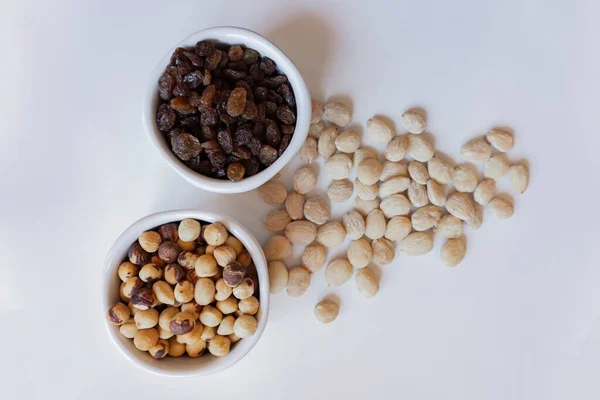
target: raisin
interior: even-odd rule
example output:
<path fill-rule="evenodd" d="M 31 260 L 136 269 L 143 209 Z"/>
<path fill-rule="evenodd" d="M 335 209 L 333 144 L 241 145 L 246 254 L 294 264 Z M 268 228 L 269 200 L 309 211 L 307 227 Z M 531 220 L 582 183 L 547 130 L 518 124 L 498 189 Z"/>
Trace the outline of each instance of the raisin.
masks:
<path fill-rule="evenodd" d="M 204 63 L 204 60 L 198 55 L 193 52 L 189 51 L 185 52 L 185 55 L 189 60 L 193 66 L 198 67 L 203 67 Z"/>
<path fill-rule="evenodd" d="M 289 106 L 285 105 L 280 105 L 277 109 L 277 118 L 285 124 L 290 125 L 294 124 L 296 118 L 295 113 L 291 110 Z"/>
<path fill-rule="evenodd" d="M 243 114 L 242 113 L 242 118 L 246 120 L 253 120 L 256 118 L 257 114 L 257 108 L 254 102 L 252 101 L 247 101 L 246 106 L 246 107 Z"/>
<path fill-rule="evenodd" d="M 195 48 L 195 53 L 199 55 L 200 56 L 208 56 L 212 55 L 215 51 L 215 47 L 213 42 L 206 40 L 205 40 L 197 42 Z"/>
<path fill-rule="evenodd" d="M 282 75 L 266 78 L 262 81 L 264 86 L 275 89 L 276 88 L 277 88 L 282 84 L 286 82 L 287 82 L 287 80 L 286 76 Z"/>
<path fill-rule="evenodd" d="M 200 156 L 199 155 L 195 157 L 194 157 L 187 161 L 185 161 L 185 164 L 190 168 L 195 171 L 197 171 L 200 169 L 201 163 L 202 161 Z"/>
<path fill-rule="evenodd" d="M 236 182 L 240 181 L 243 177 L 245 173 L 245 166 L 240 163 L 233 163 L 227 166 L 227 176 L 231 181 Z"/>
<path fill-rule="evenodd" d="M 242 71 L 238 71 L 233 69 L 224 69 L 223 72 L 223 76 L 228 79 L 237 80 L 235 81 L 242 79 L 247 76 L 246 72 Z"/>
<path fill-rule="evenodd" d="M 202 83 L 205 86 L 207 86 L 211 84 L 212 78 L 212 74 L 210 70 L 206 69 L 204 71 L 204 75 Z"/>
<path fill-rule="evenodd" d="M 246 89 L 237 87 L 233 90 L 230 95 L 227 104 L 227 112 L 230 116 L 235 117 L 240 116 L 244 112 L 246 104 Z"/>
<path fill-rule="evenodd" d="M 197 138 L 188 133 L 182 133 L 177 136 L 173 138 L 171 142 L 173 151 L 177 157 L 184 161 L 189 160 L 199 155 L 202 149 L 202 146 Z"/>
<path fill-rule="evenodd" d="M 251 65 L 249 69 L 250 75 L 253 79 L 260 80 L 264 79 L 265 75 L 264 71 L 262 71 L 257 63 L 255 63 Z"/>
<path fill-rule="evenodd" d="M 293 134 L 295 130 L 295 126 L 293 125 L 285 125 L 285 124 L 281 126 L 281 130 L 284 135 L 291 135 Z"/>
<path fill-rule="evenodd" d="M 226 67 L 229 61 L 229 58 L 227 52 L 220 50 L 219 50 L 221 54 L 221 59 L 219 63 L 218 68 L 220 68 L 222 69 Z"/>
<path fill-rule="evenodd" d="M 182 76 L 184 76 L 190 73 L 195 69 L 191 62 L 187 61 L 183 61 L 178 64 L 177 69 L 181 75 Z"/>
<path fill-rule="evenodd" d="M 170 67 L 167 67 L 166 71 L 174 77 L 176 83 L 182 83 L 183 76 L 181 75 L 180 70 L 176 67 L 172 66 L 168 66 Z"/>
<path fill-rule="evenodd" d="M 181 114 L 192 114 L 196 112 L 198 108 L 191 106 L 187 98 L 181 96 L 179 97 L 173 98 L 170 103 L 171 107 L 172 108 L 176 111 Z"/>
<path fill-rule="evenodd" d="M 189 89 L 187 85 L 183 83 L 178 83 L 174 86 L 173 91 L 173 95 L 179 97 L 183 97 L 189 95 Z"/>
<path fill-rule="evenodd" d="M 231 69 L 238 71 L 248 72 L 248 65 L 246 64 L 242 61 L 233 61 L 228 64 L 228 68 Z"/>
<path fill-rule="evenodd" d="M 235 132 L 233 136 L 234 138 L 234 146 L 238 147 L 243 146 L 247 146 L 250 144 L 251 140 L 253 137 L 252 131 L 250 129 L 246 128 L 240 128 Z"/>
<path fill-rule="evenodd" d="M 213 102 L 215 101 L 216 95 L 216 89 L 215 85 L 211 84 L 205 88 L 203 92 L 200 100 L 203 105 L 208 107 L 212 106 Z"/>
<path fill-rule="evenodd" d="M 217 136 L 217 135 L 216 131 L 211 127 L 206 125 L 202 127 L 202 130 L 200 135 L 201 139 L 203 142 L 216 140 Z"/>
<path fill-rule="evenodd" d="M 280 142 L 281 138 L 281 133 L 279 128 L 274 121 L 270 119 L 265 119 L 266 131 L 266 142 L 273 147 L 277 148 Z"/>
<path fill-rule="evenodd" d="M 283 83 L 278 89 L 286 103 L 291 107 L 295 107 L 296 103 L 295 102 L 295 98 L 292 90 L 289 84 L 287 83 Z"/>
<path fill-rule="evenodd" d="M 202 147 L 207 155 L 208 158 L 212 165 L 217 168 L 224 168 L 226 161 L 226 157 L 221 148 L 219 144 L 215 141 L 210 141 L 202 143 Z"/>
<path fill-rule="evenodd" d="M 229 126 L 233 125 L 237 121 L 237 117 L 232 117 L 229 115 L 225 113 L 221 113 L 219 116 L 220 120 L 224 123 Z"/>
<path fill-rule="evenodd" d="M 278 154 L 277 150 L 269 145 L 264 144 L 260 146 L 259 156 L 258 154 L 259 161 L 263 164 L 263 165 L 268 166 L 272 164 L 277 158 Z"/>
<path fill-rule="evenodd" d="M 254 77 L 253 79 L 251 76 L 247 76 L 242 80 L 245 81 L 249 86 L 254 87 L 255 85 Z"/>
<path fill-rule="evenodd" d="M 266 100 L 268 96 L 269 92 L 269 90 L 265 87 L 259 86 L 254 89 L 254 94 L 256 98 L 262 101 Z"/>
<path fill-rule="evenodd" d="M 252 137 L 250 140 L 249 144 L 248 142 L 248 147 L 250 150 L 252 154 L 252 155 L 257 156 L 259 155 L 260 149 L 262 144 L 260 140 L 256 138 Z"/>
<path fill-rule="evenodd" d="M 206 57 L 204 64 L 205 68 L 211 70 L 215 70 L 218 66 L 221 60 L 222 55 L 221 51 L 217 50 L 211 55 Z"/>
<path fill-rule="evenodd" d="M 238 61 L 242 60 L 244 52 L 244 50 L 238 45 L 233 45 L 235 46 L 230 46 L 228 50 L 228 56 L 231 61 Z"/>
<path fill-rule="evenodd" d="M 165 71 L 161 76 L 158 82 L 159 91 L 159 95 L 161 99 L 166 100 L 170 100 L 172 96 L 172 91 L 175 85 L 175 78 L 169 73 Z"/>
<path fill-rule="evenodd" d="M 241 160 L 246 160 L 250 159 L 251 155 L 251 154 L 250 150 L 245 147 L 241 146 L 239 147 L 235 147 L 232 152 L 232 155 L 240 159 Z"/>
<path fill-rule="evenodd" d="M 202 160 L 198 163 L 197 168 L 198 169 L 193 169 L 196 171 L 204 175 L 208 176 L 212 174 L 213 168 L 213 167 L 209 160 Z"/>
<path fill-rule="evenodd" d="M 171 57 L 170 62 L 172 65 L 177 65 L 181 62 L 183 61 L 187 61 L 188 59 L 185 53 L 186 53 L 186 49 L 181 47 L 177 47 L 174 51 Z"/>
<path fill-rule="evenodd" d="M 244 50 L 243 57 L 243 61 L 247 64 L 252 64 L 258 61 L 259 57 L 260 57 L 259 53 L 255 50 L 247 48 Z"/>
<path fill-rule="evenodd" d="M 201 116 L 201 124 L 204 125 L 215 126 L 218 122 L 218 116 L 217 111 L 215 108 L 209 107 L 205 107 L 201 106 L 197 109 L 199 109 Z"/>
<path fill-rule="evenodd" d="M 266 129 L 266 124 L 263 122 L 258 122 L 254 124 L 253 131 L 252 130 L 253 136 L 262 141 L 265 141 Z"/>
<path fill-rule="evenodd" d="M 240 87 L 245 89 L 246 91 L 246 98 L 247 102 L 249 101 L 254 102 L 254 97 L 252 88 L 248 83 L 243 80 L 240 80 L 236 82 L 235 87 Z"/>
<path fill-rule="evenodd" d="M 257 107 L 257 116 L 256 118 L 257 122 L 261 122 L 265 120 L 266 116 L 266 108 L 264 104 L 265 103 L 260 103 Z"/>
<path fill-rule="evenodd" d="M 266 115 L 271 116 L 275 115 L 277 111 L 277 106 L 274 102 L 266 101 L 265 102 L 261 103 L 265 105 L 265 109 Z"/>
<path fill-rule="evenodd" d="M 192 107 L 197 107 L 201 105 L 201 96 L 195 91 L 191 91 L 189 96 L 188 97 L 188 101 Z"/>
<path fill-rule="evenodd" d="M 278 150 L 278 156 L 281 156 L 285 150 L 286 150 L 290 143 L 292 138 L 292 135 L 286 135 L 288 134 L 284 135 L 283 134 Z"/>
<path fill-rule="evenodd" d="M 255 157 L 253 157 L 248 160 L 245 163 L 246 172 L 246 176 L 252 176 L 259 172 L 260 164 L 259 160 Z"/>
<path fill-rule="evenodd" d="M 156 118 L 157 122 L 157 126 L 159 130 L 163 131 L 167 131 L 171 130 L 174 126 L 176 121 L 177 116 L 174 110 L 167 104 L 161 104 L 158 109 Z"/>
<path fill-rule="evenodd" d="M 201 72 L 201 71 L 196 70 L 187 75 L 183 78 L 183 82 L 191 89 L 195 89 L 201 86 L 204 78 Z"/>
<path fill-rule="evenodd" d="M 233 150 L 233 139 L 231 134 L 229 130 L 223 130 L 218 133 L 217 137 L 217 141 L 225 153 L 230 154 Z"/>
<path fill-rule="evenodd" d="M 181 133 L 185 132 L 180 128 L 176 128 L 167 132 L 166 134 L 165 134 L 170 144 L 172 139 Z"/>
<path fill-rule="evenodd" d="M 217 178 L 222 178 L 226 176 L 226 169 L 224 168 L 219 168 L 214 172 L 214 176 Z"/>
<path fill-rule="evenodd" d="M 264 72 L 267 75 L 272 75 L 276 70 L 276 66 L 275 62 L 271 59 L 267 57 L 262 57 L 261 61 L 260 62 L 260 70 Z"/>
<path fill-rule="evenodd" d="M 196 128 L 200 126 L 200 117 L 197 115 L 195 115 L 181 120 L 181 127 L 185 129 Z"/>
<path fill-rule="evenodd" d="M 271 101 L 278 105 L 282 104 L 284 101 L 283 97 L 278 93 L 274 90 L 270 89 L 269 92 L 267 99 L 270 101 Z"/>

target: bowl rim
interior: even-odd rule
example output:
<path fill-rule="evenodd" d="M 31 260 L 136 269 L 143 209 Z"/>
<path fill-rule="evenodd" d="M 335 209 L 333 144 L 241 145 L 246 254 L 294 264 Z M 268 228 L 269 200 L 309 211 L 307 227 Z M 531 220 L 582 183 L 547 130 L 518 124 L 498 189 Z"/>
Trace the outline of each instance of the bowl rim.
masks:
<path fill-rule="evenodd" d="M 301 74 L 293 62 L 287 57 L 283 51 L 263 36 L 248 29 L 231 26 L 217 26 L 200 30 L 189 35 L 180 41 L 162 58 L 151 72 L 143 104 L 142 118 L 145 129 L 152 142 L 169 165 L 173 169 L 190 184 L 205 190 L 218 193 L 241 193 L 257 188 L 277 174 L 293 157 L 300 149 L 308 134 L 312 111 L 310 92 Z M 288 77 L 288 81 L 293 88 L 296 101 L 296 127 L 289 146 L 276 161 L 264 170 L 251 177 L 245 178 L 238 182 L 211 178 L 200 174 L 190 169 L 172 153 L 155 124 L 156 107 L 152 105 L 158 96 L 157 83 L 169 62 L 173 51 L 178 47 L 186 47 L 202 39 L 224 41 L 228 39 L 230 43 L 238 43 L 252 48 L 263 47 L 262 51 L 256 50 L 263 55 L 265 50 L 269 52 L 268 56 L 274 59 L 282 72 Z"/>
<path fill-rule="evenodd" d="M 112 342 L 129 361 L 144 370 L 157 375 L 176 377 L 188 377 L 203 376 L 215 373 L 231 367 L 245 357 L 256 345 L 263 333 L 267 323 L 269 314 L 270 292 L 267 262 L 262 248 L 256 238 L 238 221 L 226 215 L 194 209 L 177 209 L 150 214 L 136 221 L 123 231 L 115 241 L 107 254 L 104 265 L 103 284 L 101 311 L 107 332 Z M 180 221 L 187 218 L 192 218 L 208 222 L 220 222 L 242 243 L 251 256 L 255 264 L 259 282 L 259 297 L 261 314 L 256 331 L 251 337 L 242 340 L 249 341 L 248 347 L 241 351 L 221 358 L 216 358 L 218 362 L 207 365 L 202 365 L 197 369 L 178 371 L 170 370 L 148 358 L 148 362 L 139 359 L 133 355 L 131 349 L 126 347 L 119 339 L 119 331 L 118 326 L 110 324 L 106 317 L 106 312 L 113 304 L 110 286 L 110 282 L 127 253 L 127 249 L 135 242 L 141 233 L 165 223 Z"/>

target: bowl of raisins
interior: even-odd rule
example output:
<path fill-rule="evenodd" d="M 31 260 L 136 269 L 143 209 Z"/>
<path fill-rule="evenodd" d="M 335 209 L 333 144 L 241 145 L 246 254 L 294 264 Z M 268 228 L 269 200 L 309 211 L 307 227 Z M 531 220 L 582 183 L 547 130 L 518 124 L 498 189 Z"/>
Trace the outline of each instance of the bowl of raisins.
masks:
<path fill-rule="evenodd" d="M 309 91 L 299 71 L 288 57 L 272 43 L 257 33 L 238 27 L 214 27 L 199 31 L 182 40 L 161 60 L 152 73 L 143 111 L 144 124 L 151 139 L 169 165 L 187 181 L 197 187 L 217 193 L 239 193 L 254 189 L 265 183 L 281 170 L 301 148 L 310 127 L 311 103 Z"/>

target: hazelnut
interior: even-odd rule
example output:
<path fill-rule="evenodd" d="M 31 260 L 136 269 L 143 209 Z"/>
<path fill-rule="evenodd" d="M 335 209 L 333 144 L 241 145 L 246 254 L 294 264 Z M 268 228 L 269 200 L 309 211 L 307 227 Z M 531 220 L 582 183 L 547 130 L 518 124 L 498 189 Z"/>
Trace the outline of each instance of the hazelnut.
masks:
<path fill-rule="evenodd" d="M 217 309 L 213 306 L 207 305 L 202 310 L 199 317 L 201 323 L 207 326 L 211 327 L 215 327 L 219 325 L 223 317 L 222 313 Z"/>
<path fill-rule="evenodd" d="M 118 269 L 118 275 L 120 279 L 124 282 L 126 282 L 129 278 L 134 277 L 138 274 L 138 267 L 132 263 L 130 262 L 122 262 Z"/>
<path fill-rule="evenodd" d="M 217 246 L 207 245 L 205 248 L 205 254 L 213 255 L 214 251 L 214 250 L 216 247 Z"/>
<path fill-rule="evenodd" d="M 176 300 L 182 303 L 186 303 L 190 301 L 194 298 L 194 286 L 190 281 L 185 280 L 178 283 L 175 287 L 174 291 L 174 295 Z"/>
<path fill-rule="evenodd" d="M 171 285 L 175 285 L 186 278 L 186 273 L 182 267 L 177 264 L 173 263 L 167 265 L 164 270 L 164 275 L 165 281 Z"/>
<path fill-rule="evenodd" d="M 166 330 L 162 328 L 159 326 L 157 329 L 159 333 L 159 338 L 162 339 L 169 339 L 175 335 L 169 330 Z"/>
<path fill-rule="evenodd" d="M 225 245 L 232 247 L 234 249 L 236 256 L 240 254 L 244 249 L 244 247 L 240 240 L 235 237 L 230 235 L 225 242 Z"/>
<path fill-rule="evenodd" d="M 163 269 L 166 265 L 166 263 L 157 255 L 159 254 L 154 254 L 151 258 L 150 264 L 151 263 L 155 265 L 159 268 Z"/>
<path fill-rule="evenodd" d="M 179 239 L 178 230 L 178 224 L 176 223 L 170 223 L 162 225 L 158 228 L 158 232 L 160 235 L 162 239 L 162 241 L 166 241 L 175 242 Z"/>
<path fill-rule="evenodd" d="M 316 318 L 321 322 L 325 324 L 329 323 L 333 321 L 337 318 L 339 311 L 339 306 L 335 302 L 328 300 L 324 300 L 316 304 L 314 309 L 314 313 Z"/>
<path fill-rule="evenodd" d="M 239 285 L 234 288 L 233 289 L 233 294 L 236 298 L 241 299 L 245 299 L 253 295 L 254 291 L 254 284 L 253 280 L 249 278 L 245 278 Z"/>
<path fill-rule="evenodd" d="M 140 245 L 145 251 L 149 253 L 153 253 L 157 251 L 162 239 L 159 233 L 154 231 L 148 231 L 142 233 L 139 238 L 138 241 Z"/>
<path fill-rule="evenodd" d="M 180 239 L 176 241 L 178 242 L 177 243 L 180 247 L 182 251 L 187 251 L 191 252 L 195 250 L 197 243 L 194 241 L 184 241 Z"/>
<path fill-rule="evenodd" d="M 234 287 L 240 284 L 245 276 L 248 269 L 236 261 L 235 261 L 223 268 L 223 278 L 227 285 Z"/>
<path fill-rule="evenodd" d="M 254 315 L 258 312 L 259 306 L 259 302 L 257 298 L 253 296 L 252 296 L 245 299 L 239 301 L 238 306 L 240 312 L 244 314 L 250 315 Z"/>
<path fill-rule="evenodd" d="M 215 296 L 215 300 L 220 301 L 222 301 L 226 299 L 231 295 L 233 290 L 232 287 L 228 286 L 222 278 L 220 278 L 215 284 L 216 293 Z"/>
<path fill-rule="evenodd" d="M 230 334 L 233 334 L 233 328 L 236 318 L 230 315 L 223 318 L 223 319 L 219 325 L 217 330 L 217 334 L 219 335 L 226 336 Z"/>
<path fill-rule="evenodd" d="M 143 281 L 138 277 L 132 277 L 127 280 L 123 288 L 123 295 L 129 298 L 130 298 L 134 295 L 132 294 L 143 286 Z"/>
<path fill-rule="evenodd" d="M 189 301 L 191 302 L 186 303 L 181 306 L 181 311 L 184 312 L 188 312 L 194 315 L 195 319 L 198 319 L 199 315 L 201 311 L 202 307 L 194 301 Z"/>
<path fill-rule="evenodd" d="M 169 330 L 176 335 L 181 335 L 185 334 L 189 332 L 194 328 L 196 320 L 193 315 L 187 312 L 180 312 L 175 314 L 169 324 Z"/>
<path fill-rule="evenodd" d="M 224 314 L 231 314 L 238 310 L 238 300 L 233 296 L 231 296 L 226 299 L 221 301 L 217 301 L 216 304 L 216 308 Z"/>
<path fill-rule="evenodd" d="M 252 336 L 255 332 L 257 328 L 257 321 L 254 316 L 242 314 L 236 320 L 233 327 L 235 335 L 241 338 L 246 338 Z"/>
<path fill-rule="evenodd" d="M 180 312 L 177 308 L 173 307 L 168 307 L 160 313 L 158 324 L 162 329 L 171 331 L 169 326 L 174 316 Z"/>
<path fill-rule="evenodd" d="M 177 341 L 175 335 L 168 340 L 169 344 L 168 351 L 168 355 L 172 357 L 179 357 L 185 354 L 186 349 L 186 345 L 182 344 L 178 342 Z"/>
<path fill-rule="evenodd" d="M 204 232 L 204 238 L 208 244 L 214 246 L 218 246 L 222 245 L 226 241 L 228 237 L 228 233 L 226 228 L 222 224 L 217 222 L 207 226 Z"/>
<path fill-rule="evenodd" d="M 189 357 L 194 358 L 195 358 L 199 357 L 203 355 L 206 349 L 207 345 L 204 341 L 200 340 L 192 344 L 185 345 L 185 350 Z"/>
<path fill-rule="evenodd" d="M 202 225 L 201 228 L 201 232 L 199 236 L 196 240 L 199 245 L 206 246 L 206 241 L 204 237 L 204 235 L 206 228 L 209 225 Z"/>
<path fill-rule="evenodd" d="M 129 302 L 131 299 L 124 294 L 124 289 L 126 284 L 125 282 L 121 282 L 120 285 L 119 294 L 121 301 L 125 302 Z"/>
<path fill-rule="evenodd" d="M 142 329 L 138 330 L 133 339 L 135 347 L 143 351 L 147 351 L 153 347 L 158 343 L 159 337 L 158 331 L 152 328 L 150 329 Z"/>
<path fill-rule="evenodd" d="M 158 311 L 152 308 L 146 310 L 141 310 L 134 315 L 134 320 L 138 329 L 147 329 L 155 327 L 158 323 L 159 317 Z"/>
<path fill-rule="evenodd" d="M 223 245 L 224 246 L 219 246 L 214 249 L 213 255 L 217 262 L 221 267 L 225 267 L 232 262 L 235 261 L 237 256 L 233 248 L 229 246 Z"/>
<path fill-rule="evenodd" d="M 199 246 L 195 248 L 196 255 L 200 256 L 205 254 L 206 252 L 206 246 Z"/>
<path fill-rule="evenodd" d="M 223 268 L 218 268 L 217 272 L 214 276 L 210 277 L 213 281 L 214 282 L 219 281 L 217 280 L 222 279 L 223 272 Z"/>
<path fill-rule="evenodd" d="M 139 278 L 143 281 L 147 283 L 152 283 L 162 278 L 162 270 L 157 267 L 153 264 L 146 264 L 140 269 L 139 274 Z"/>
<path fill-rule="evenodd" d="M 192 219 L 186 219 L 181 221 L 178 228 L 178 234 L 180 239 L 184 241 L 195 241 L 200 235 L 201 231 L 201 227 L 200 223 L 196 220 Z"/>
<path fill-rule="evenodd" d="M 157 281 L 152 285 L 152 290 L 156 299 L 162 303 L 169 305 L 173 305 L 175 301 L 173 288 L 165 281 Z"/>
<path fill-rule="evenodd" d="M 198 257 L 195 263 L 195 270 L 196 274 L 200 277 L 210 277 L 215 275 L 218 271 L 217 262 L 214 256 L 210 254 L 206 254 Z"/>
<path fill-rule="evenodd" d="M 213 339 L 216 334 L 217 327 L 211 327 L 205 326 L 203 330 L 203 332 L 201 336 L 201 340 L 205 342 L 209 342 Z"/>
<path fill-rule="evenodd" d="M 113 305 L 109 310 L 107 314 L 110 322 L 114 325 L 120 325 L 126 322 L 130 319 L 131 313 L 127 305 L 123 303 L 118 302 Z"/>
<path fill-rule="evenodd" d="M 165 262 L 169 264 L 171 263 L 175 263 L 179 254 L 181 250 L 180 246 L 176 243 L 169 241 L 165 241 L 160 244 L 158 251 L 158 256 Z"/>
<path fill-rule="evenodd" d="M 187 280 L 191 282 L 191 283 L 195 285 L 200 278 L 194 269 L 192 269 L 188 271 L 187 276 Z"/>
<path fill-rule="evenodd" d="M 128 252 L 128 257 L 130 262 L 136 265 L 143 265 L 149 262 L 150 258 L 151 258 L 149 254 L 142 248 L 140 244 L 136 241 L 137 242 L 133 243 Z"/>
<path fill-rule="evenodd" d="M 184 251 L 179 254 L 179 255 L 177 259 L 178 264 L 184 268 L 188 271 L 194 268 L 195 263 L 198 257 L 198 255 L 189 251 Z"/>
<path fill-rule="evenodd" d="M 249 252 L 244 250 L 237 256 L 236 261 L 242 265 L 242 266 L 247 267 L 252 263 L 252 259 L 249 253 Z"/>
<path fill-rule="evenodd" d="M 132 305 L 131 300 L 127 305 L 130 311 L 131 315 L 131 316 L 135 316 L 135 315 L 139 310 Z"/>
<path fill-rule="evenodd" d="M 242 339 L 238 337 L 235 333 L 229 335 L 226 337 L 230 339 L 231 343 L 236 343 L 240 340 Z"/>
<path fill-rule="evenodd" d="M 196 322 L 194 328 L 189 332 L 185 334 L 181 335 L 177 335 L 177 340 L 179 343 L 188 344 L 192 344 L 200 340 L 201 340 L 201 336 L 204 328 L 202 324 L 198 322 Z"/>
<path fill-rule="evenodd" d="M 209 278 L 200 278 L 195 286 L 194 293 L 194 298 L 197 303 L 202 306 L 208 305 L 214 301 L 216 291 L 214 282 Z"/>
<path fill-rule="evenodd" d="M 119 327 L 120 333 L 125 337 L 131 339 L 133 339 L 135 335 L 138 330 L 137 326 L 135 322 L 126 322 Z"/>
<path fill-rule="evenodd" d="M 229 353 L 230 347 L 231 342 L 229 338 L 224 336 L 216 335 L 208 344 L 208 349 L 211 354 L 218 357 L 223 357 Z"/>
<path fill-rule="evenodd" d="M 142 287 L 135 291 L 131 298 L 131 301 L 134 307 L 140 310 L 146 310 L 154 305 L 155 301 L 155 297 L 152 289 L 146 287 Z"/>
<path fill-rule="evenodd" d="M 167 340 L 163 339 L 159 339 L 157 344 L 148 350 L 151 356 L 156 359 L 161 359 L 165 357 L 168 353 L 169 347 L 169 343 Z"/>

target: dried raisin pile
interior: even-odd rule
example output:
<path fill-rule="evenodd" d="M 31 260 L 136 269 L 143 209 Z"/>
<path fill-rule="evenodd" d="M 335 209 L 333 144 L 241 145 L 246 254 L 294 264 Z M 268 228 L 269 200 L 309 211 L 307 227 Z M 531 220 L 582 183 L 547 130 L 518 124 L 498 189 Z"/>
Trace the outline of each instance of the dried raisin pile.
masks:
<path fill-rule="evenodd" d="M 271 165 L 287 148 L 294 132 L 296 119 L 296 103 L 292 88 L 286 76 L 278 73 L 275 62 L 267 57 L 263 57 L 255 50 L 238 45 L 224 46 L 205 40 L 197 43 L 193 49 L 177 48 L 172 55 L 170 64 L 158 81 L 159 104 L 156 116 L 157 126 L 169 143 L 174 154 L 194 171 L 213 178 L 237 181 L 256 174 Z"/>

